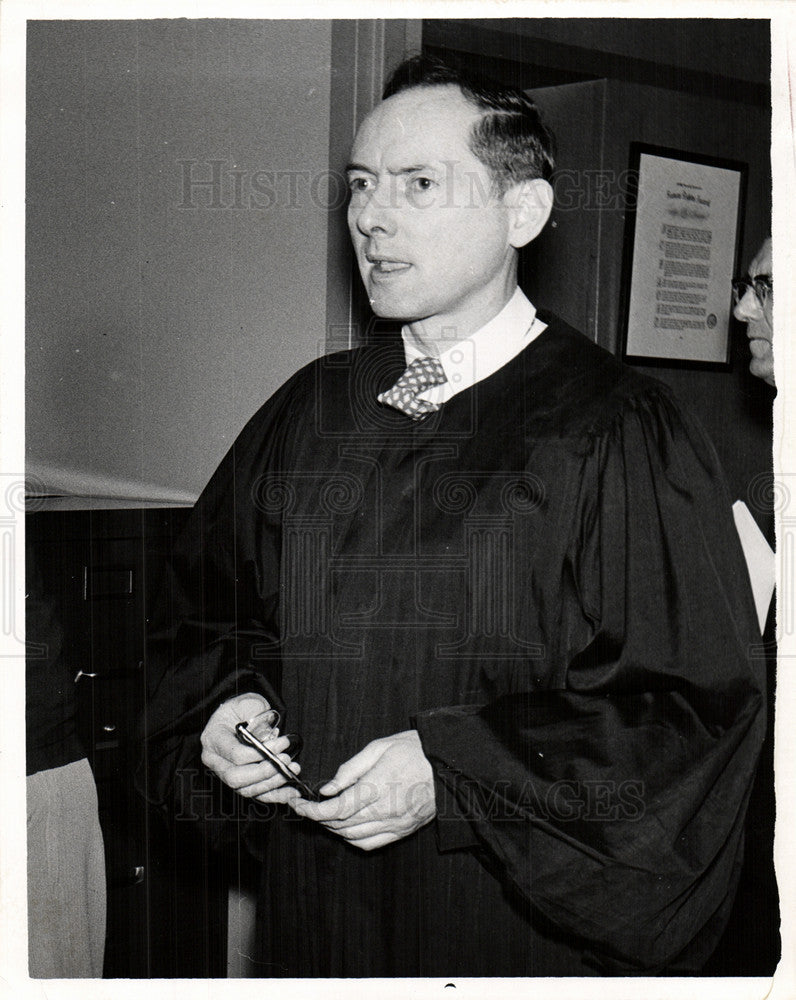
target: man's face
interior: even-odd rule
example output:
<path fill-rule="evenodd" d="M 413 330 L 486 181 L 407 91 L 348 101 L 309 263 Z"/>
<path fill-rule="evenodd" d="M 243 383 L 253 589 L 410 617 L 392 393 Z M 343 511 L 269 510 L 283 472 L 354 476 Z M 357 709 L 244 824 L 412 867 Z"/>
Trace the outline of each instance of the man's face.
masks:
<path fill-rule="evenodd" d="M 762 306 L 754 291 L 750 287 L 734 308 L 734 314 L 736 318 L 746 323 L 752 358 L 750 365 L 750 372 L 774 386 L 773 338 L 773 296 L 770 292 Z M 772 265 L 771 239 L 765 241 L 750 264 L 748 272 L 749 278 L 765 277 L 772 279 Z"/>
<path fill-rule="evenodd" d="M 496 195 L 490 172 L 470 151 L 467 139 L 478 112 L 468 104 L 457 87 L 445 86 L 404 91 L 378 105 L 361 126 L 353 145 L 349 175 L 351 194 L 348 223 L 360 270 L 373 310 L 377 315 L 411 322 L 421 320 L 432 335 L 447 333 L 454 339 L 467 336 L 497 314 L 515 287 L 516 252 L 510 241 L 511 212 L 506 199 Z"/>

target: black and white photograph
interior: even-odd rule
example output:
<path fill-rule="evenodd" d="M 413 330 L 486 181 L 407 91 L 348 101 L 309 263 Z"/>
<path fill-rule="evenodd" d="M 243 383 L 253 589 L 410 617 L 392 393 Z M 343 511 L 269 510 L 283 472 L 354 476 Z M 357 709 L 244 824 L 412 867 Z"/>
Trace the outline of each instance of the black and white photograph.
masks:
<path fill-rule="evenodd" d="M 791 997 L 794 957 L 784 816 L 794 800 L 792 685 L 795 511 L 786 445 L 792 246 L 786 178 L 796 180 L 789 64 L 796 32 L 787 4 L 657 6 L 504 4 L 359 7 L 48 5 L 7 0 L 2 22 L 4 338 L 0 467 L 3 545 L 3 845 L 0 878 L 6 980 L 14 997 L 208 996 L 262 989 L 290 996 Z"/>

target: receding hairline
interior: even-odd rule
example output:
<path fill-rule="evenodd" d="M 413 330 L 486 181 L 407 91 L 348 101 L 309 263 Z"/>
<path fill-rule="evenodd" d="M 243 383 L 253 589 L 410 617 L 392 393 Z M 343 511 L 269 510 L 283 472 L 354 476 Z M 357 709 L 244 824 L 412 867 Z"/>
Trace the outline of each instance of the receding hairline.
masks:
<path fill-rule="evenodd" d="M 373 116 L 386 106 L 407 98 L 412 94 L 438 92 L 442 94 L 457 95 L 463 108 L 471 113 L 472 117 L 468 127 L 469 131 L 466 137 L 469 146 L 477 140 L 476 129 L 483 120 L 497 116 L 512 116 L 515 112 L 499 110 L 481 106 L 473 97 L 469 96 L 459 83 L 453 82 L 422 82 L 402 89 L 378 102 L 363 120 L 358 129 L 355 138 L 355 142 L 363 125 Z"/>
<path fill-rule="evenodd" d="M 519 114 L 519 111 L 504 110 L 480 103 L 476 95 L 469 93 L 463 85 L 452 81 L 442 82 L 423 82 L 410 86 L 405 87 L 383 99 L 375 106 L 373 110 L 383 105 L 415 93 L 447 92 L 457 95 L 466 106 L 479 118 L 495 115 L 508 115 Z"/>
<path fill-rule="evenodd" d="M 445 95 L 458 96 L 462 104 L 471 110 L 476 115 L 480 117 L 490 113 L 491 109 L 483 107 L 462 88 L 458 83 L 450 82 L 432 83 L 421 83 L 401 90 L 379 101 L 371 111 L 376 111 L 383 106 L 406 99 L 415 94 L 423 94 L 432 95 L 436 92 L 441 96 Z"/>
<path fill-rule="evenodd" d="M 361 122 L 357 130 L 354 141 L 354 146 L 361 135 L 363 128 L 369 121 L 377 119 L 379 113 L 389 106 L 394 107 L 394 103 L 407 98 L 413 93 L 438 91 L 456 95 L 460 98 L 462 109 L 471 113 L 471 118 L 467 126 L 468 131 L 464 137 L 468 146 L 472 147 L 473 142 L 476 138 L 475 130 L 482 120 L 492 114 L 501 114 L 479 106 L 469 98 L 458 84 L 445 82 L 439 83 L 420 84 L 401 90 L 378 102 Z"/>

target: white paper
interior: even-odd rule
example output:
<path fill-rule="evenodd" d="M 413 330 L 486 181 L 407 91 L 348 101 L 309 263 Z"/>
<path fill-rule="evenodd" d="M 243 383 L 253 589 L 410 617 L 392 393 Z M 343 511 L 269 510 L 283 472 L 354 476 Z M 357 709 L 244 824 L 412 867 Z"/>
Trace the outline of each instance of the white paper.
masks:
<path fill-rule="evenodd" d="M 739 500 L 733 505 L 733 515 L 744 553 L 752 586 L 761 634 L 764 628 L 775 584 L 775 555 L 759 528 L 745 503 Z"/>

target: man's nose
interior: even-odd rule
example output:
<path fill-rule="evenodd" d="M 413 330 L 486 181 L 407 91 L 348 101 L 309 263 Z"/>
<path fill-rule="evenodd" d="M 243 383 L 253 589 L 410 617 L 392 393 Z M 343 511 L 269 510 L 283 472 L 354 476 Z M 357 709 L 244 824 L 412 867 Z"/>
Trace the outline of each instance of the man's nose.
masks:
<path fill-rule="evenodd" d="M 356 226 L 362 234 L 367 236 L 380 232 L 391 236 L 395 232 L 396 224 L 395 212 L 396 208 L 394 187 L 389 184 L 381 185 L 368 196 L 356 212 Z"/>
<path fill-rule="evenodd" d="M 734 307 L 733 314 L 735 318 L 743 322 L 758 318 L 761 313 L 761 306 L 753 289 L 749 286 L 743 296 Z"/>

